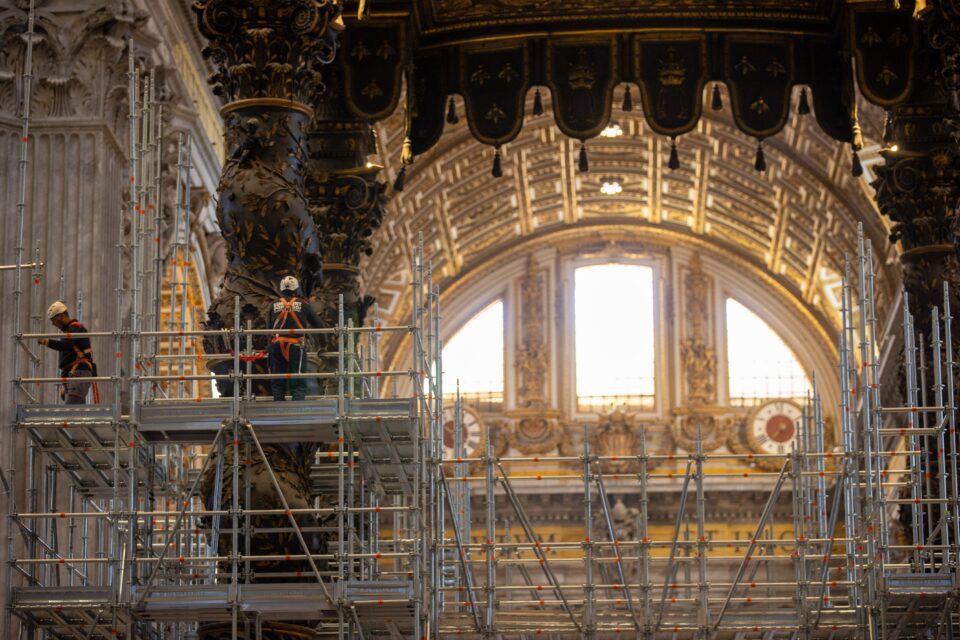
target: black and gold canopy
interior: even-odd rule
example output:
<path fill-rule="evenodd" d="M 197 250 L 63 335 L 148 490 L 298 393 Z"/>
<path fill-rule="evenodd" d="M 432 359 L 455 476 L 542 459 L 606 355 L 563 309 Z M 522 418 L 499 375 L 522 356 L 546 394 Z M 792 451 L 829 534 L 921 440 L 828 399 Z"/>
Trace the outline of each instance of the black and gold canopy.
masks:
<path fill-rule="evenodd" d="M 407 82 L 408 136 L 414 156 L 436 145 L 446 123 L 459 119 L 449 96 L 461 95 L 470 129 L 477 141 L 497 147 L 516 138 L 527 116 L 536 115 L 542 100 L 534 100 L 532 114 L 523 108 L 528 91 L 549 92 L 558 129 L 581 143 L 597 135 L 609 122 L 615 87 L 625 86 L 623 109 L 630 110 L 637 101 L 652 131 L 674 138 L 694 129 L 701 116 L 704 90 L 712 91 L 714 108 L 722 108 L 718 83 L 724 83 L 737 128 L 760 142 L 782 130 L 792 109 L 811 113 L 828 136 L 859 149 L 855 83 L 867 101 L 888 108 L 906 99 L 915 81 L 914 54 L 921 34 L 912 3 L 870 2 L 847 3 L 839 0 L 746 0 L 738 3 L 715 0 L 656 0 L 640 3 L 630 0 L 417 0 L 413 2 L 364 2 L 365 19 L 350 25 L 343 40 L 349 109 L 357 116 L 372 121 L 382 118 L 400 103 L 404 76 Z M 792 105 L 795 85 L 803 88 Z"/>

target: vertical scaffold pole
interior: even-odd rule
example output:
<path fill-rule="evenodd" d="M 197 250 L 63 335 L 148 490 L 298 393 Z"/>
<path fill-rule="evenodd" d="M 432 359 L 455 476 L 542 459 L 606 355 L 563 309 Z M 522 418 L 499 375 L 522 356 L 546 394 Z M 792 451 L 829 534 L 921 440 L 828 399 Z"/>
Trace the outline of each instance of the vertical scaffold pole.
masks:
<path fill-rule="evenodd" d="M 943 406 L 942 344 L 941 340 L 939 310 L 934 306 L 931 310 L 932 334 L 931 338 L 932 356 L 932 363 L 934 379 L 934 406 L 938 407 L 936 414 L 936 431 L 937 447 L 936 451 L 937 465 L 937 478 L 940 502 L 938 504 L 938 515 L 936 527 L 940 531 L 941 543 L 943 547 L 942 563 L 938 570 L 945 571 L 951 564 L 950 544 L 951 540 L 950 524 L 948 520 L 947 482 L 945 427 L 945 414 Z"/>
<path fill-rule="evenodd" d="M 27 182 L 29 170 L 29 148 L 30 122 L 32 99 L 34 29 L 35 19 L 35 0 L 30 0 L 27 15 L 26 48 L 22 77 L 21 131 L 18 166 L 18 186 L 17 217 L 18 221 L 15 252 L 16 256 L 14 300 L 14 341 L 19 340 L 22 328 L 21 320 L 22 306 L 22 277 L 26 212 L 27 208 Z M 14 464 L 16 447 L 12 443 L 8 443 L 7 450 L 11 463 L 7 465 L 9 482 L 13 483 Z M 12 369 L 15 380 L 19 375 L 19 350 L 23 344 L 14 343 L 13 347 L 12 360 Z M 8 610 L 5 614 L 7 621 L 7 629 L 12 632 L 10 614 Z M 15 381 L 14 395 L 17 396 L 17 391 L 26 391 Z M 10 504 L 12 509 L 15 501 L 11 492 Z"/>
<path fill-rule="evenodd" d="M 638 479 L 640 486 L 640 512 L 638 532 L 640 540 L 639 565 L 639 576 L 642 605 L 643 638 L 652 638 L 652 612 L 650 570 L 650 548 L 648 510 L 649 503 L 648 488 L 648 471 L 649 461 L 647 449 L 646 430 L 646 424 L 640 424 L 640 445 Z"/>
<path fill-rule="evenodd" d="M 163 217 L 162 181 L 163 143 L 163 105 L 159 104 L 157 108 L 156 125 L 155 165 L 156 169 L 154 176 L 154 196 L 152 205 L 154 209 L 153 244 L 154 250 L 154 267 L 153 276 L 154 280 L 153 319 L 151 327 L 152 331 L 161 331 L 161 318 L 163 275 L 163 260 L 161 242 L 161 225 Z M 152 373 L 156 376 L 159 372 L 158 356 L 160 352 L 160 335 L 154 336 L 152 349 L 153 361 Z M 160 388 L 156 381 L 151 387 L 153 393 Z"/>
<path fill-rule="evenodd" d="M 585 640 L 593 640 L 596 636 L 595 593 L 593 567 L 594 544 L 593 539 L 593 520 L 591 458 L 589 442 L 589 433 L 584 425 L 582 465 L 584 496 L 583 500 L 584 510 L 585 538 L 583 544 L 583 558 L 585 574 L 584 593 L 584 609 L 582 626 L 585 632 Z"/>
<path fill-rule="evenodd" d="M 707 581 L 707 556 L 708 548 L 705 528 L 706 510 L 705 506 L 706 502 L 704 480 L 704 457 L 702 433 L 702 428 L 699 422 L 697 426 L 696 457 L 695 467 L 697 496 L 696 504 L 697 524 L 698 587 L 698 637 L 704 640 L 709 637 L 710 616 L 709 605 L 709 585 Z"/>
<path fill-rule="evenodd" d="M 958 478 L 958 459 L 956 425 L 955 421 L 954 356 L 952 340 L 952 321 L 949 284 L 945 281 L 943 285 L 944 303 L 944 310 L 943 314 L 946 369 L 947 374 L 946 385 L 947 401 L 948 431 L 950 447 L 951 502 L 949 504 L 952 515 L 952 524 L 954 532 L 954 545 L 960 545 L 960 490 Z M 958 561 L 958 556 L 955 552 L 953 560 Z"/>
<path fill-rule="evenodd" d="M 182 209 L 184 135 L 181 131 L 178 135 L 177 153 L 174 226 L 172 233 L 172 242 L 171 275 L 172 279 L 167 326 L 168 333 L 167 344 L 167 355 L 172 356 L 174 352 L 173 348 L 175 317 L 177 306 L 177 297 L 179 282 L 180 241 L 179 237 Z M 181 381 L 177 398 L 182 398 L 183 386 Z M 183 376 L 182 361 L 180 361 L 178 374 Z M 173 395 L 172 390 L 168 388 L 168 395 Z"/>
<path fill-rule="evenodd" d="M 191 220 L 192 156 L 192 137 L 188 135 L 186 141 L 185 157 L 184 194 L 184 223 L 182 245 L 182 275 L 180 279 L 180 292 L 179 327 L 181 334 L 186 330 L 186 321 L 189 310 L 187 304 L 190 284 L 191 244 Z M 183 376 L 184 372 L 186 353 L 186 336 L 180 335 L 178 352 L 179 376 Z M 183 397 L 183 382 L 180 382 L 179 397 Z M 198 382 L 194 380 L 190 383 L 194 388 Z"/>
<path fill-rule="evenodd" d="M 494 637 L 495 617 L 495 544 L 495 507 L 494 452 L 489 430 L 486 435 L 484 463 L 485 463 L 485 496 L 486 518 L 486 536 L 484 549 L 486 560 L 486 581 L 485 585 L 486 605 L 483 633 L 485 639 Z M 531 544 L 536 544 L 536 540 L 530 539 Z"/>
<path fill-rule="evenodd" d="M 908 444 L 910 449 L 911 469 L 911 525 L 912 539 L 915 545 L 922 547 L 925 542 L 922 527 L 921 478 L 922 474 L 917 437 L 914 430 L 915 422 L 914 417 L 917 404 L 917 396 L 914 337 L 912 317 L 909 310 L 909 295 L 904 289 L 903 296 L 903 327 L 906 397 L 907 401 L 906 405 L 909 410 L 906 426 L 909 433 Z M 921 566 L 921 557 L 920 552 L 916 546 L 913 552 L 913 564 L 919 570 Z"/>

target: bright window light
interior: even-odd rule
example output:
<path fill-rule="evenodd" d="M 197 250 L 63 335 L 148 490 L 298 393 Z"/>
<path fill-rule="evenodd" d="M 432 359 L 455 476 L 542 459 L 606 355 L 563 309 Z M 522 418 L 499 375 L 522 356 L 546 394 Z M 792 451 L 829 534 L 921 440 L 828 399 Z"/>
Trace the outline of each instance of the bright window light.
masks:
<path fill-rule="evenodd" d="M 504 331 L 503 304 L 501 300 L 497 300 L 484 308 L 475 315 L 443 344 L 443 386 L 444 394 L 452 395 L 456 393 L 458 380 L 460 392 L 464 394 L 502 394 L 504 383 Z"/>
<path fill-rule="evenodd" d="M 579 411 L 603 410 L 624 405 L 634 408 L 652 408 L 655 388 L 654 312 L 653 269 L 638 265 L 604 264 L 578 268 L 575 272 L 575 330 L 576 386 Z"/>
<path fill-rule="evenodd" d="M 735 403 L 751 404 L 750 399 L 775 398 L 804 398 L 810 389 L 809 379 L 793 352 L 776 332 L 763 320 L 736 300 L 728 298 L 726 302 L 726 313 L 729 389 L 730 398 Z"/>

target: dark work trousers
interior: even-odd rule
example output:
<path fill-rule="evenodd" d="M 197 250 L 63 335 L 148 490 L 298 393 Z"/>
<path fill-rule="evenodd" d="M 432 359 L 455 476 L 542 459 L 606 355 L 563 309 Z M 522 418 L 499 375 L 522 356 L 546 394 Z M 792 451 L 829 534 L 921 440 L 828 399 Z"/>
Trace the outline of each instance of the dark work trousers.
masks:
<path fill-rule="evenodd" d="M 290 360 L 284 358 L 280 343 L 271 343 L 268 352 L 270 373 L 275 374 L 299 373 L 303 371 L 306 356 L 301 345 L 297 344 L 291 344 L 289 350 Z M 306 395 L 306 380 L 302 378 L 273 378 L 270 383 L 274 401 L 284 401 L 289 382 L 289 390 L 293 400 L 304 400 Z"/>

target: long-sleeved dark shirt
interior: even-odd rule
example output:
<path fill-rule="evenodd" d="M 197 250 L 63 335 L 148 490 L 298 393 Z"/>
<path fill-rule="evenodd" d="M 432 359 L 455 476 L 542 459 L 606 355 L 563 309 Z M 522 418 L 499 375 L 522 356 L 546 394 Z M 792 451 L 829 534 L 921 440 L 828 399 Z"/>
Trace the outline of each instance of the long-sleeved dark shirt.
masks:
<path fill-rule="evenodd" d="M 90 364 L 81 361 L 76 368 L 89 368 L 92 372 L 94 368 L 91 350 L 91 342 L 89 338 L 83 337 L 73 337 L 74 334 L 88 333 L 87 329 L 75 319 L 61 329 L 61 331 L 72 336 L 62 339 L 50 339 L 47 344 L 48 347 L 59 352 L 59 369 L 64 376 L 72 370 L 79 357 L 88 360 Z"/>
<path fill-rule="evenodd" d="M 297 298 L 290 292 L 283 292 L 283 299 L 291 308 L 281 323 L 280 319 L 284 310 L 284 303 L 279 300 L 271 304 L 268 314 L 268 327 L 277 330 L 280 335 L 291 337 L 301 337 L 295 332 L 291 333 L 289 329 L 296 329 L 302 327 L 321 328 L 321 323 L 317 315 L 303 299 Z"/>

